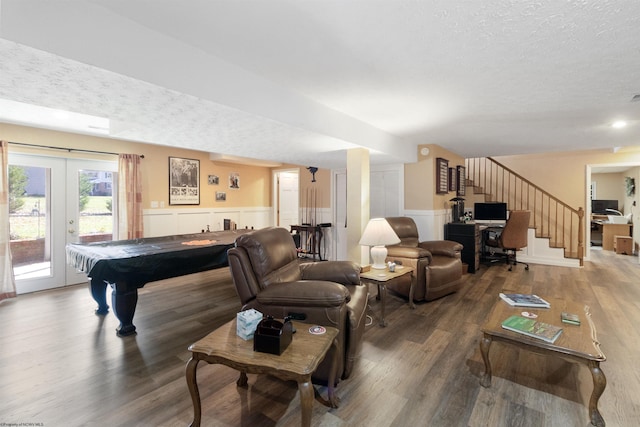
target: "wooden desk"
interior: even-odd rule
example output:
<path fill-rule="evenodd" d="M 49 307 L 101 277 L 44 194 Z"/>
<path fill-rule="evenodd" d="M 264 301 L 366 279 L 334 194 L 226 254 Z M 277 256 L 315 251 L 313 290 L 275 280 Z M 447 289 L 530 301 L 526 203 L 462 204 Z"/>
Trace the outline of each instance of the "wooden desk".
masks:
<path fill-rule="evenodd" d="M 378 298 L 381 302 L 380 326 L 384 327 L 388 325 L 385 319 L 387 290 L 386 286 L 387 282 L 401 277 L 407 274 L 412 274 L 409 294 L 409 305 L 412 310 L 416 307 L 413 301 L 415 276 L 413 277 L 413 267 L 396 266 L 396 272 L 391 272 L 387 269 L 372 269 L 366 272 L 361 273 L 360 277 L 362 281 L 376 284 L 378 288 Z"/>
<path fill-rule="evenodd" d="M 201 403 L 196 376 L 196 369 L 200 360 L 213 364 L 223 364 L 241 372 L 236 384 L 240 387 L 247 387 L 248 382 L 247 373 L 266 374 L 275 376 L 286 381 L 293 380 L 298 383 L 302 421 L 301 425 L 306 427 L 311 425 L 312 408 L 314 397 L 314 388 L 311 382 L 311 376 L 325 356 L 329 348 L 336 345 L 337 329 L 325 326 L 326 333 L 321 335 L 312 335 L 308 329 L 314 325 L 297 322 L 293 322 L 295 332 L 291 343 L 281 355 L 275 355 L 253 351 L 253 340 L 246 341 L 236 335 L 236 320 L 234 319 L 214 331 L 188 348 L 193 354 L 186 367 L 186 379 L 194 408 L 194 417 L 191 427 L 198 427 L 201 423 Z M 328 399 L 327 406 L 338 408 L 338 400 L 334 393 L 335 373 L 335 359 L 328 383 Z M 338 358 L 338 351 L 333 354 Z"/>
<path fill-rule="evenodd" d="M 480 382 L 483 387 L 490 387 L 492 372 L 489 356 L 490 345 L 494 341 L 498 341 L 518 347 L 535 353 L 548 354 L 584 364 L 588 367 L 592 375 L 594 387 L 589 403 L 589 411 L 592 425 L 602 427 L 606 425 L 598 409 L 598 401 L 606 386 L 606 378 L 600 367 L 600 363 L 607 359 L 600 349 L 596 334 L 596 329 L 591 318 L 589 307 L 577 302 L 544 297 L 552 306 L 548 309 L 541 309 L 518 307 L 511 306 L 496 296 L 497 301 L 482 329 L 483 337 L 480 343 L 480 349 L 485 365 L 485 373 L 481 378 Z M 547 323 L 562 326 L 563 332 L 554 343 L 548 343 L 542 340 L 507 330 L 501 327 L 502 322 L 512 315 L 519 315 L 523 310 L 535 313 L 539 316 L 537 320 Z M 562 311 L 578 314 L 582 324 L 577 326 L 561 323 L 561 315 Z"/>

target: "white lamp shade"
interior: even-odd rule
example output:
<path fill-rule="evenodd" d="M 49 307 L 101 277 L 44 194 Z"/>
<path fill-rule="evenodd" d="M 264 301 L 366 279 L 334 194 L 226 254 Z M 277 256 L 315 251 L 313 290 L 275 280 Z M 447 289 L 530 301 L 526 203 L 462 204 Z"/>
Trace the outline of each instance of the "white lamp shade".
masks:
<path fill-rule="evenodd" d="M 377 269 L 382 269 L 386 268 L 385 261 L 387 253 L 386 245 L 392 245 L 400 242 L 401 241 L 387 221 L 383 218 L 374 218 L 369 221 L 363 233 L 359 243 L 361 245 L 368 246 L 372 246 L 371 251 L 371 256 L 373 260 L 372 268 Z"/>

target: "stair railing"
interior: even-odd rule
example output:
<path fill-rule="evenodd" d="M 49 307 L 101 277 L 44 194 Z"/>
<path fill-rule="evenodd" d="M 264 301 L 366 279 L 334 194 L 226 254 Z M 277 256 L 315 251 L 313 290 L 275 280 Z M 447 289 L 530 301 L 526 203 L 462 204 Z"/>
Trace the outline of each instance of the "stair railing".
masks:
<path fill-rule="evenodd" d="M 582 207 L 576 209 L 563 202 L 551 194 L 502 164 L 490 158 L 471 158 L 465 160 L 468 185 L 473 186 L 476 193 L 484 193 L 486 201 L 506 202 L 510 210 L 528 210 L 532 212 L 530 226 L 536 230 L 536 237 L 548 238 L 551 247 L 563 248 L 565 257 L 578 259 L 582 267 L 584 256 L 584 211 Z"/>

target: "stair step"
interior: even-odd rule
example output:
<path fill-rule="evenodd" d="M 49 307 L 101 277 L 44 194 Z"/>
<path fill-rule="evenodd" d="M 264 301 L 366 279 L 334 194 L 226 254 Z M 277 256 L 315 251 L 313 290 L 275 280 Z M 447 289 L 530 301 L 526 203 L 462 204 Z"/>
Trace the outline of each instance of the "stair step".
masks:
<path fill-rule="evenodd" d="M 568 258 L 581 260 L 577 250 L 570 251 L 554 237 L 552 237 L 549 231 L 543 231 L 538 227 L 531 227 L 535 229 L 534 236 L 538 239 L 547 239 L 549 248 L 558 249 L 563 249 L 563 254 L 565 258 Z M 466 187 L 473 190 L 473 194 L 481 197 L 486 202 L 498 202 L 502 201 L 490 194 L 481 186 L 474 185 L 474 180 L 466 178 Z M 470 171 L 468 167 L 466 171 Z"/>

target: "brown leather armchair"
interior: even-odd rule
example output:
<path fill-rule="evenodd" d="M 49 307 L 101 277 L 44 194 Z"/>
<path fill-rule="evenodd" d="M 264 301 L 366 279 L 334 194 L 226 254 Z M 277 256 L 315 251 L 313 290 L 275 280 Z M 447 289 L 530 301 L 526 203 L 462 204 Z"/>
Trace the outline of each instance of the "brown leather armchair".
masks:
<path fill-rule="evenodd" d="M 417 227 L 413 219 L 408 217 L 390 217 L 386 219 L 401 240 L 400 244 L 387 246 L 388 253 L 387 260 L 403 264 L 414 268 L 414 301 L 430 301 L 455 292 L 460 288 L 462 275 L 461 251 L 463 247 L 460 243 L 446 240 L 420 242 Z M 410 283 L 395 281 L 387 285 L 388 288 L 408 298 Z"/>
<path fill-rule="evenodd" d="M 365 328 L 368 288 L 360 283 L 360 266 L 350 261 L 332 261 L 301 263 L 297 256 L 296 246 L 290 233 L 284 228 L 269 227 L 241 235 L 236 240 L 234 248 L 229 249 L 228 254 L 231 275 L 244 310 L 253 308 L 263 313 L 280 319 L 292 314 L 304 316 L 306 323 L 334 327 L 339 330 L 337 351 L 339 352 L 337 378 L 346 379 L 352 371 L 354 363 L 359 353 Z M 329 377 L 330 364 L 334 354 L 330 351 L 313 375 L 314 382 L 326 384 Z"/>

